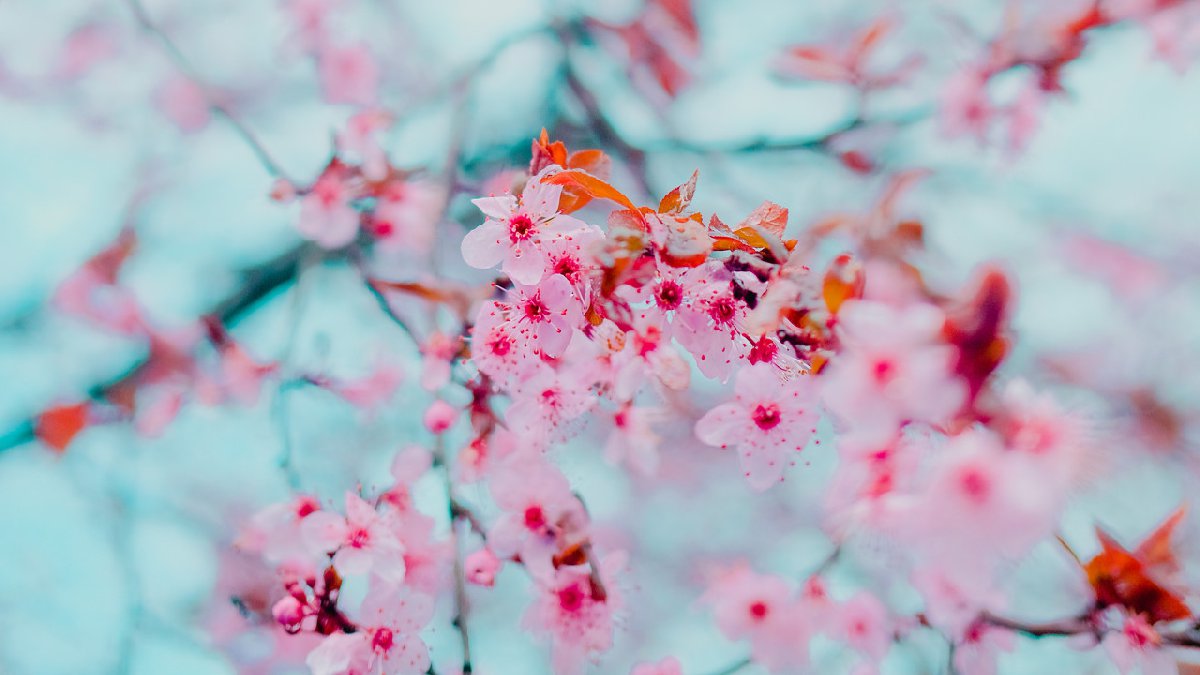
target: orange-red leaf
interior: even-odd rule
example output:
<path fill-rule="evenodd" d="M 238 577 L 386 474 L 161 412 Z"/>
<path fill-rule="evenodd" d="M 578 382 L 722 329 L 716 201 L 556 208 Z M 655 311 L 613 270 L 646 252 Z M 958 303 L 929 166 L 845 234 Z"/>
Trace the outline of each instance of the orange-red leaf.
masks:
<path fill-rule="evenodd" d="M 1102 551 L 1082 566 L 1095 593 L 1097 605 L 1102 606 L 1121 605 L 1131 612 L 1143 613 L 1153 622 L 1189 618 L 1192 612 L 1181 598 L 1152 577 L 1151 566 L 1174 560 L 1169 541 L 1172 532 L 1184 513 L 1180 509 L 1160 525 L 1132 554 L 1101 529 L 1097 528 L 1097 535 Z"/>
<path fill-rule="evenodd" d="M 550 175 L 545 182 L 561 185 L 565 188 L 569 186 L 575 187 L 592 198 L 605 199 L 621 205 L 628 209 L 637 211 L 637 208 L 629 198 L 607 182 L 588 173 L 578 170 L 566 170 Z"/>
<path fill-rule="evenodd" d="M 889 17 L 883 17 L 874 22 L 856 36 L 849 49 L 849 60 L 856 65 L 871 52 L 880 40 L 889 33 L 894 25 L 893 20 Z"/>
<path fill-rule="evenodd" d="M 678 186 L 661 199 L 658 209 L 659 213 L 681 214 L 688 209 L 693 198 L 698 178 L 698 170 L 693 173 L 688 181 Z"/>
<path fill-rule="evenodd" d="M 585 149 L 571 153 L 566 160 L 565 168 L 581 170 L 602 179 L 607 180 L 611 172 L 611 160 L 606 153 L 598 149 Z"/>
<path fill-rule="evenodd" d="M 532 142 L 530 172 L 534 176 L 547 166 L 552 165 L 565 166 L 567 161 L 567 153 L 565 145 L 560 141 L 550 142 L 547 131 L 543 128 L 539 137 Z"/>
<path fill-rule="evenodd" d="M 862 265 L 849 254 L 841 254 L 832 261 L 825 274 L 822 291 L 825 304 L 831 314 L 837 314 L 845 300 L 861 297 L 865 286 L 865 279 Z"/>
<path fill-rule="evenodd" d="M 86 402 L 81 403 L 62 405 L 51 407 L 39 415 L 35 423 L 35 434 L 39 439 L 58 452 L 63 452 L 74 438 L 80 432 L 88 425 L 90 404 Z"/>
<path fill-rule="evenodd" d="M 1142 561 L 1149 570 L 1154 571 L 1173 572 L 1179 567 L 1172 547 L 1171 539 L 1176 528 L 1186 514 L 1186 506 L 1181 506 L 1140 543 L 1134 553 L 1135 557 Z"/>
<path fill-rule="evenodd" d="M 763 202 L 742 221 L 738 223 L 738 229 L 749 229 L 755 231 L 760 228 L 780 239 L 784 238 L 784 231 L 787 227 L 787 209 L 773 202 Z"/>

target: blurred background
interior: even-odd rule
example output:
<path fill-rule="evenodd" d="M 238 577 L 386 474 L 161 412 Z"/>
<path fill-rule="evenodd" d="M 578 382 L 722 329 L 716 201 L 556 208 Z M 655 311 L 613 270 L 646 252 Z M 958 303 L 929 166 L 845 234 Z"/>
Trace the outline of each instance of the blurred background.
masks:
<path fill-rule="evenodd" d="M 302 665 L 263 665 L 265 633 L 221 634 L 222 612 L 230 612 L 227 551 L 245 517 L 299 487 L 328 498 L 384 478 L 392 453 L 405 443 L 425 441 L 417 349 L 387 317 L 362 275 L 416 282 L 434 273 L 476 282 L 459 261 L 461 234 L 482 220 L 468 200 L 504 184 L 506 168 L 523 169 L 541 128 L 577 147 L 601 147 L 615 159 L 613 182 L 641 201 L 656 199 L 700 169 L 696 206 L 734 223 L 766 198 L 790 208 L 793 229 L 845 214 L 869 216 L 902 171 L 923 175 L 890 208 L 924 227 L 923 273 L 935 287 L 957 290 L 981 262 L 996 261 L 1017 280 L 1017 351 L 1005 366 L 1092 412 L 1111 445 L 1137 446 L 1141 458 L 1075 501 L 1064 528 L 1085 542 L 1094 522 L 1134 538 L 1195 492 L 1200 393 L 1200 226 L 1200 78 L 1189 57 L 1200 37 L 1189 2 L 1163 17 L 1134 2 L 1120 20 L 1088 30 L 1084 47 L 1061 66 L 1055 86 L 1042 86 L 1062 27 L 1090 3 L 1012 3 L 999 0 L 584 2 L 524 0 L 6 0 L 0 3 L 0 673 L 24 674 L 304 672 Z M 617 648 L 594 672 L 625 673 L 633 662 L 676 653 L 689 673 L 712 673 L 742 653 L 718 634 L 696 599 L 695 572 L 708 561 L 750 557 L 770 571 L 799 574 L 824 558 L 828 544 L 804 519 L 831 467 L 820 459 L 762 502 L 738 481 L 706 482 L 698 504 L 686 480 L 658 487 L 607 466 L 587 436 L 563 464 L 600 524 L 636 553 Z M 127 227 L 136 232 L 136 247 L 119 268 L 119 283 L 164 335 L 185 335 L 201 316 L 214 316 L 257 361 L 278 363 L 281 372 L 243 403 L 183 400 L 161 430 L 120 423 L 108 407 L 89 407 L 83 432 L 57 444 L 44 415 L 89 400 L 111 400 L 143 373 L 146 360 L 169 349 L 64 311 L 55 294 Z M 320 173 L 353 113 L 384 109 L 392 118 L 381 143 L 393 163 L 451 186 L 428 249 L 379 247 L 367 261 L 307 244 L 297 229 L 298 207 L 270 198 L 280 176 L 305 185 Z M 547 659 L 518 629 L 525 580 L 512 573 L 476 603 L 477 673 L 541 673 Z M 291 386 L 290 373 L 366 378 L 386 361 L 406 374 L 384 406 L 364 411 L 317 387 Z M 1054 641 L 1022 640 L 1003 673 L 1094 673 L 1110 667 Z M 887 672 L 943 673 L 945 657 L 918 643 L 889 657 Z M 1000 63 L 983 96 L 994 111 L 973 109 L 958 81 L 980 63 Z M 1066 582 L 1043 571 L 1016 591 L 1017 602 L 1048 603 Z M 447 625 L 427 635 L 436 663 L 455 643 Z M 685 476 L 700 455 L 670 452 L 666 471 Z M 765 513 L 780 537 L 754 537 L 745 525 Z M 862 32 L 884 18 L 887 35 L 865 41 Z M 866 44 L 854 68 L 848 48 Z"/>

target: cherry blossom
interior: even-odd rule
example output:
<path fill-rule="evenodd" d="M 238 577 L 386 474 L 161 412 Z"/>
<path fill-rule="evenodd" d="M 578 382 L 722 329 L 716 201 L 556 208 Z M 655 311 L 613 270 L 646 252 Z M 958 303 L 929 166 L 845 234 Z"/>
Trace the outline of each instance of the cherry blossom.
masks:
<path fill-rule="evenodd" d="M 359 214 L 351 204 L 352 195 L 343 178 L 334 171 L 322 175 L 313 185 L 308 193 L 301 200 L 300 214 L 297 227 L 301 234 L 325 248 L 335 249 L 347 245 L 357 236 L 360 218 Z"/>
<path fill-rule="evenodd" d="M 467 233 L 461 245 L 465 261 L 474 268 L 487 269 L 500 265 L 503 272 L 519 284 L 537 285 L 550 268 L 546 247 L 551 240 L 574 237 L 575 243 L 560 242 L 557 253 L 561 256 L 567 250 L 581 251 L 587 239 L 596 237 L 583 222 L 558 212 L 559 199 L 562 192 L 561 186 L 545 183 L 545 177 L 555 169 L 549 167 L 527 183 L 521 196 L 505 195 L 477 199 L 473 201 L 487 217 L 483 224 Z"/>
<path fill-rule="evenodd" d="M 782 480 L 786 465 L 793 463 L 792 453 L 802 451 L 813 433 L 819 415 L 816 402 L 816 393 L 812 378 L 805 376 L 785 378 L 769 365 L 762 364 L 740 369 L 734 383 L 735 400 L 717 406 L 709 411 L 696 423 L 695 432 L 697 437 L 706 444 L 723 447 L 734 447 L 738 452 L 739 464 L 752 488 L 762 491 Z"/>
<path fill-rule="evenodd" d="M 588 657 L 611 648 L 614 629 L 614 613 L 620 608 L 621 600 L 610 588 L 598 586 L 590 571 L 562 567 L 539 583 L 532 602 L 522 619 L 522 626 L 536 634 L 548 636 L 551 646 L 551 661 L 555 672 L 567 675 L 582 673 Z M 610 562 L 603 566 L 611 568 L 618 563 Z"/>
<path fill-rule="evenodd" d="M 502 558 L 519 555 L 523 563 L 536 578 L 550 578 L 553 574 L 552 558 L 562 544 L 573 538 L 582 538 L 587 520 L 578 498 L 571 492 L 569 483 L 559 470 L 538 456 L 518 455 L 511 457 L 495 470 L 488 486 L 497 504 L 504 512 L 488 533 L 489 547 Z"/>
<path fill-rule="evenodd" d="M 723 634 L 734 640 L 747 639 L 751 642 L 751 658 L 771 672 L 808 663 L 807 635 L 811 632 L 809 624 L 796 601 L 792 588 L 780 578 L 757 573 L 744 564 L 720 572 L 704 596 L 706 601 L 712 606 L 716 624 Z"/>
<path fill-rule="evenodd" d="M 321 510 L 308 516 L 302 524 L 303 535 L 311 551 L 322 553 L 331 553 L 334 566 L 344 574 L 365 574 L 369 572 L 393 583 L 398 583 L 404 579 L 405 569 L 403 554 L 404 546 L 373 506 L 354 493 L 348 492 L 345 497 L 345 516 Z"/>
<path fill-rule="evenodd" d="M 966 393 L 965 384 L 953 375 L 955 354 L 952 348 L 937 341 L 943 322 L 943 315 L 933 306 L 919 305 L 900 308 L 869 301 L 853 301 L 845 304 L 839 313 L 844 352 L 831 362 L 823 389 L 824 400 L 829 410 L 858 431 L 891 436 L 904 422 L 919 421 L 937 424 L 946 422 L 963 404 Z"/>
<path fill-rule="evenodd" d="M 330 46 L 322 49 L 318 56 L 318 66 L 322 92 L 326 101 L 333 104 L 345 104 L 367 106 L 375 103 L 379 84 L 379 67 L 369 48 L 362 44 L 341 47 Z"/>
<path fill-rule="evenodd" d="M 354 633 L 333 633 L 309 654 L 306 663 L 315 675 L 353 675 L 361 673 L 377 673 L 381 675 L 415 675 L 427 672 L 430 666 L 430 659 L 427 647 L 418 633 L 432 618 L 435 605 L 431 597 L 403 589 L 388 592 L 369 595 L 363 603 L 359 615 L 366 628 Z"/>

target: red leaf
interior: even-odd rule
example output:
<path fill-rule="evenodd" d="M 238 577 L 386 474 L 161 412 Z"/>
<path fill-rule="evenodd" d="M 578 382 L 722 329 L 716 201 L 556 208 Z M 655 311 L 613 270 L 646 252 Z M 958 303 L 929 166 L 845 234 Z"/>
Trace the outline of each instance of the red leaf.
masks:
<path fill-rule="evenodd" d="M 688 181 L 674 189 L 661 199 L 658 209 L 659 213 L 681 214 L 689 207 L 694 195 L 698 178 L 698 169 L 692 175 Z"/>
<path fill-rule="evenodd" d="M 571 153 L 566 160 L 565 168 L 582 170 L 601 179 L 607 180 L 611 172 L 611 159 L 602 151 L 598 149 L 586 149 Z"/>
<path fill-rule="evenodd" d="M 578 170 L 567 170 L 553 174 L 546 178 L 546 182 L 561 185 L 565 187 L 570 186 L 577 188 L 590 197 L 609 200 L 618 203 L 627 209 L 636 211 L 638 209 L 629 198 L 608 183 L 588 173 Z"/>
<path fill-rule="evenodd" d="M 560 141 L 550 142 L 547 131 L 543 128 L 539 137 L 533 141 L 531 150 L 530 175 L 536 175 L 547 166 L 552 165 L 566 166 L 567 158 L 566 146 Z"/>
<path fill-rule="evenodd" d="M 1152 578 L 1150 567 L 1175 560 L 1169 541 L 1171 534 L 1183 515 L 1182 507 L 1152 532 L 1132 554 L 1101 529 L 1097 528 L 1097 537 L 1101 545 L 1101 551 L 1083 566 L 1100 607 L 1119 605 L 1132 612 L 1145 614 L 1151 622 L 1181 619 L 1191 617 L 1191 611 L 1181 598 Z"/>
<path fill-rule="evenodd" d="M 769 201 L 765 201 L 743 220 L 733 234 L 759 249 L 768 246 L 768 242 L 763 236 L 763 232 L 781 240 L 787 224 L 788 216 L 788 209 Z"/>
<path fill-rule="evenodd" d="M 851 73 L 839 56 L 825 49 L 819 47 L 803 45 L 798 45 L 789 49 L 779 62 L 779 70 L 788 75 L 821 81 L 840 82 L 850 79 Z"/>
<path fill-rule="evenodd" d="M 668 15 L 672 18 L 693 48 L 699 43 L 699 32 L 690 0 L 656 0 L 655 3 Z"/>
<path fill-rule="evenodd" d="M 865 279 L 862 265 L 849 254 L 841 254 L 832 261 L 826 272 L 823 283 L 822 292 L 824 301 L 831 314 L 837 314 L 842 304 L 849 299 L 861 297 L 865 286 Z"/>
<path fill-rule="evenodd" d="M 882 17 L 870 25 L 856 36 L 850 47 L 847 60 L 856 68 L 861 60 L 868 56 L 880 40 L 890 32 L 894 25 L 893 19 L 887 17 Z"/>
<path fill-rule="evenodd" d="M 40 414 L 35 423 L 35 435 L 43 442 L 58 452 L 64 452 L 75 436 L 85 428 L 89 421 L 90 404 L 86 402 L 52 407 Z"/>

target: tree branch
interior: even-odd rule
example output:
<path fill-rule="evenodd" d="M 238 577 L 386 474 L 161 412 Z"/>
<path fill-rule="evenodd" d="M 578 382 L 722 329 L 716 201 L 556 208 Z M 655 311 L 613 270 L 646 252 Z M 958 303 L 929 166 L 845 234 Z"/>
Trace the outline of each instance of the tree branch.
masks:
<path fill-rule="evenodd" d="M 125 0 L 138 23 L 144 30 L 157 38 L 165 53 L 178 72 L 199 89 L 212 113 L 225 119 L 253 152 L 259 162 L 272 177 L 290 180 L 280 165 L 271 155 L 245 123 L 224 104 L 192 66 L 175 43 L 152 20 L 140 0 Z"/>

